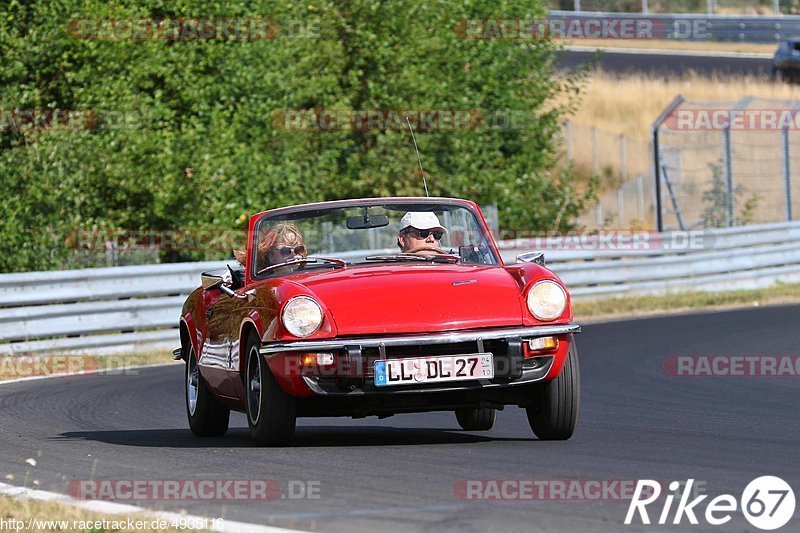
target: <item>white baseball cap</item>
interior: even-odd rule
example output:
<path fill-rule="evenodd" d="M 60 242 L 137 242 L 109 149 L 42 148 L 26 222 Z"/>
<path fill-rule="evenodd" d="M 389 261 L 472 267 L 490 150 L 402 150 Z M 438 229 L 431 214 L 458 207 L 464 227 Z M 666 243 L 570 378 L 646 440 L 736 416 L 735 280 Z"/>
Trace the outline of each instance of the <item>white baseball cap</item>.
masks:
<path fill-rule="evenodd" d="M 432 212 L 407 212 L 402 218 L 400 222 L 400 232 L 409 227 L 413 227 L 419 230 L 441 229 L 445 234 L 447 231 L 440 223 L 436 214 Z"/>

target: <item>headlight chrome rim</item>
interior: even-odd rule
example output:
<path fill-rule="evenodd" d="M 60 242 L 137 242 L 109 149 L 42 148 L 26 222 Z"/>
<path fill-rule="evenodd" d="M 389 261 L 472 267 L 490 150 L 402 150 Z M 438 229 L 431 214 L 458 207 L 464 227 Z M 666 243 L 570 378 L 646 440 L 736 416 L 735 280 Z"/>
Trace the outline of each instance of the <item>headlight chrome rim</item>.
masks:
<path fill-rule="evenodd" d="M 292 335 L 299 338 L 305 338 L 310 336 L 317 332 L 321 326 L 324 319 L 324 315 L 321 306 L 314 298 L 307 296 L 297 296 L 292 298 L 285 304 L 281 313 L 281 322 L 285 329 Z M 304 313 L 316 313 L 317 316 L 296 316 L 297 312 Z M 299 306 L 308 306 L 309 304 L 314 307 L 307 307 L 303 310 L 295 309 Z M 308 320 L 304 325 L 301 321 L 304 319 Z"/>
<path fill-rule="evenodd" d="M 552 280 L 541 280 L 533 285 L 529 290 L 526 296 L 526 302 L 529 312 L 536 318 L 543 321 L 553 321 L 560 317 L 566 309 L 567 305 L 567 295 L 565 289 L 559 284 Z M 536 307 L 536 303 L 532 302 L 532 297 L 539 296 L 540 298 L 547 296 L 540 294 L 544 286 L 548 289 L 552 287 L 558 288 L 558 293 L 554 294 L 560 294 L 561 302 L 554 301 L 551 303 L 559 305 L 553 305 L 553 309 L 558 309 L 557 314 L 553 311 L 549 312 L 543 311 L 542 307 Z M 548 296 L 553 297 L 552 293 Z"/>

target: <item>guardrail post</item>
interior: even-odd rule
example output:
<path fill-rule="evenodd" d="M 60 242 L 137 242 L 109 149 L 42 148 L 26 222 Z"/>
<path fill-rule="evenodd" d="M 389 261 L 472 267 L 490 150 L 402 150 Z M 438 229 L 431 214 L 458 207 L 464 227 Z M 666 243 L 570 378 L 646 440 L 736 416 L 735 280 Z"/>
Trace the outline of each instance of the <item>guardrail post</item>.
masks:
<path fill-rule="evenodd" d="M 786 215 L 786 221 L 793 221 L 792 204 L 791 173 L 791 157 L 790 148 L 789 129 L 785 127 L 782 132 L 783 142 L 783 155 L 784 169 L 785 191 Z"/>
<path fill-rule="evenodd" d="M 724 139 L 723 153 L 726 183 L 727 199 L 727 225 L 730 227 L 734 226 L 735 222 L 735 204 L 733 180 L 732 169 L 731 151 L 730 128 L 725 128 L 723 131 L 723 141 Z"/>

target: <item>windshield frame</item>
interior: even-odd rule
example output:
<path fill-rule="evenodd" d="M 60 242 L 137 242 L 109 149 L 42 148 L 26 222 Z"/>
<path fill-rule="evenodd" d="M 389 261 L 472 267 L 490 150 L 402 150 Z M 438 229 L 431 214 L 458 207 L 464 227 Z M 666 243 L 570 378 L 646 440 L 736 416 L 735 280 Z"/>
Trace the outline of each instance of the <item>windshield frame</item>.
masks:
<path fill-rule="evenodd" d="M 476 224 L 485 234 L 490 253 L 497 266 L 504 265 L 494 238 L 478 206 L 473 202 L 461 199 L 440 197 L 393 197 L 389 198 L 366 198 L 323 202 L 284 207 L 262 212 L 254 216 L 248 254 L 248 274 L 253 281 L 268 279 L 275 277 L 275 273 L 266 273 L 259 275 L 255 272 L 256 260 L 256 254 L 261 225 L 276 218 L 283 218 L 289 215 L 300 215 L 304 213 L 316 211 L 324 211 L 352 207 L 365 207 L 389 205 L 398 206 L 408 204 L 410 210 L 416 207 L 425 206 L 446 205 L 466 209 L 472 216 Z M 354 265 L 361 266 L 376 265 L 381 263 L 355 263 Z M 478 265 L 483 267 L 495 265 Z"/>

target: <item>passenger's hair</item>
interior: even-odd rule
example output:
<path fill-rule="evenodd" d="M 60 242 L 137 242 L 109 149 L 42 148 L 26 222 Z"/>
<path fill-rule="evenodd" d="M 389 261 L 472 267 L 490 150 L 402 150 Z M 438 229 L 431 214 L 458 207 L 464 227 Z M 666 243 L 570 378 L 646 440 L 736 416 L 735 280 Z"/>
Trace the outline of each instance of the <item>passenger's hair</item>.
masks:
<path fill-rule="evenodd" d="M 269 265 L 269 251 L 279 242 L 294 246 L 304 244 L 304 240 L 300 231 L 294 224 L 288 223 L 278 223 L 265 231 L 259 241 L 257 255 L 257 268 L 263 268 Z M 246 251 L 234 248 L 233 253 L 236 260 L 243 265 L 246 263 Z"/>

